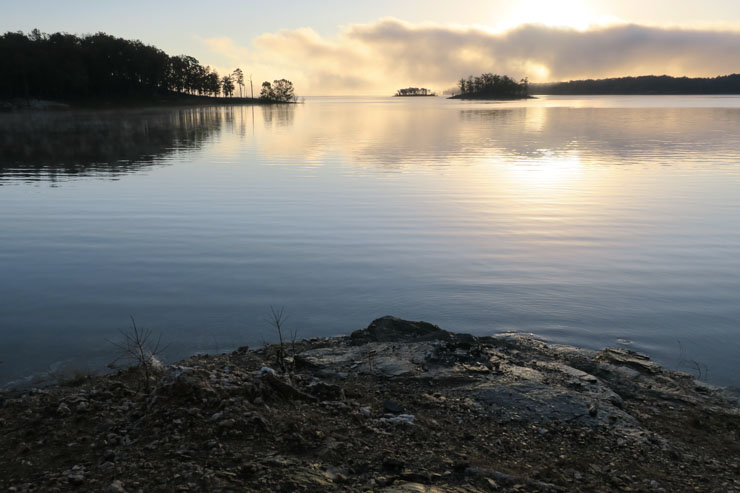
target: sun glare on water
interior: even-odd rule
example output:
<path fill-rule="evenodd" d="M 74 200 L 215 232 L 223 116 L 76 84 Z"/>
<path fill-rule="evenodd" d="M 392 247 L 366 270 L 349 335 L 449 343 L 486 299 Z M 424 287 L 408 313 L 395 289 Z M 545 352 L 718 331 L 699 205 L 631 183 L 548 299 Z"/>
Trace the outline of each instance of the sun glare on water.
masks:
<path fill-rule="evenodd" d="M 583 166 L 577 154 L 557 156 L 553 155 L 545 156 L 528 165 L 514 164 L 506 170 L 512 186 L 518 189 L 536 191 L 541 194 L 543 190 L 548 190 L 555 194 L 572 189 L 578 181 L 582 178 Z"/>
<path fill-rule="evenodd" d="M 562 0 L 557 2 L 550 0 L 524 0 L 514 4 L 504 19 L 497 23 L 498 27 L 503 30 L 509 29 L 524 24 L 540 24 L 555 27 L 564 27 L 585 30 L 591 26 L 608 24 L 618 22 L 616 18 L 596 12 L 588 2 L 583 0 Z"/>

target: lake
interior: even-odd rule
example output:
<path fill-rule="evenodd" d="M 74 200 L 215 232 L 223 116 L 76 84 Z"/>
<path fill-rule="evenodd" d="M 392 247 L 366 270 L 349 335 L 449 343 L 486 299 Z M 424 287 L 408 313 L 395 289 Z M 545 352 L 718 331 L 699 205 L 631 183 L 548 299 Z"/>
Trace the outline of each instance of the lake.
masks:
<path fill-rule="evenodd" d="M 509 330 L 533 332 L 553 342 L 592 348 L 617 345 L 646 353 L 660 362 L 722 385 L 740 385 L 740 96 L 552 97 L 502 103 L 452 101 L 439 98 L 307 98 L 305 104 L 276 107 L 204 107 L 0 114 L 0 385 L 27 382 L 78 371 L 99 370 L 115 359 L 119 331 L 135 323 L 162 335 L 168 362 L 196 352 L 220 352 L 277 339 L 267 320 L 271 306 L 285 307 L 287 327 L 306 337 L 346 334 L 385 314 L 436 323 L 445 329 L 483 335 Z"/>

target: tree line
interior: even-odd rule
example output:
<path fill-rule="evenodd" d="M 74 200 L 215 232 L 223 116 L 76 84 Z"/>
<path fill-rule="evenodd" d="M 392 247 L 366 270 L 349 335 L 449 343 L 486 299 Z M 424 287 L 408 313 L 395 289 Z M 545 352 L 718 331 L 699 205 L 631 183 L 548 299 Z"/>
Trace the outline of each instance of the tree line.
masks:
<path fill-rule="evenodd" d="M 526 77 L 517 82 L 506 75 L 501 75 L 489 73 L 484 73 L 475 77 L 471 75 L 466 79 L 462 77 L 458 82 L 458 86 L 460 90 L 460 94 L 454 97 L 465 99 L 466 98 L 525 98 L 529 96 L 529 83 Z"/>
<path fill-rule="evenodd" d="M 144 97 L 172 93 L 186 95 L 233 97 L 237 87 L 240 97 L 244 94 L 245 80 L 243 71 L 238 68 L 229 74 L 221 76 L 209 66 L 204 66 L 194 57 L 185 55 L 171 56 L 159 49 L 136 40 L 128 40 L 101 33 L 79 36 L 66 33 L 46 34 L 34 29 L 29 35 L 22 32 L 7 32 L 0 37 L 0 99 L 23 98 L 32 99 L 73 100 L 115 97 Z M 264 100 L 287 102 L 294 99 L 291 83 L 290 98 L 286 91 L 261 95 Z"/>
<path fill-rule="evenodd" d="M 434 92 L 426 88 L 409 87 L 407 88 L 400 89 L 396 92 L 395 96 L 399 97 L 412 96 L 437 96 Z"/>
<path fill-rule="evenodd" d="M 564 95 L 607 95 L 652 94 L 680 94 L 684 95 L 697 94 L 740 94 L 740 74 L 733 74 L 711 78 L 696 78 L 664 76 L 646 76 L 613 78 L 603 79 L 573 80 L 566 82 L 533 84 L 533 91 L 537 94 Z"/>

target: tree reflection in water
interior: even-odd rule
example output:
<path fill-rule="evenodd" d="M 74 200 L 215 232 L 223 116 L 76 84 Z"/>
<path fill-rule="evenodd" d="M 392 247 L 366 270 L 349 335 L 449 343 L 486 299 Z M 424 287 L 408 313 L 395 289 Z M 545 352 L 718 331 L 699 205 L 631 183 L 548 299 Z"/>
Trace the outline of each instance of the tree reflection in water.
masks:
<path fill-rule="evenodd" d="M 118 175 L 135 172 L 154 165 L 162 164 L 164 158 L 172 154 L 199 149 L 221 129 L 225 115 L 218 108 L 198 107 L 166 110 L 96 111 L 68 113 L 23 113 L 4 115 L 0 119 L 0 178 L 5 177 L 51 180 L 60 175 L 88 176 L 102 174 Z"/>

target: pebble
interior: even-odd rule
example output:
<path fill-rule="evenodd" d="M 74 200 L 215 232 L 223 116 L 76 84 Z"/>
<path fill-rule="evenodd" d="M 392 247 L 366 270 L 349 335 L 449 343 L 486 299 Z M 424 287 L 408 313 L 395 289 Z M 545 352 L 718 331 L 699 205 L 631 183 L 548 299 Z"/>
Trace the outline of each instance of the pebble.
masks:
<path fill-rule="evenodd" d="M 82 472 L 72 472 L 74 473 L 70 473 L 67 477 L 68 482 L 73 485 L 78 486 L 84 483 L 84 473 Z"/>

